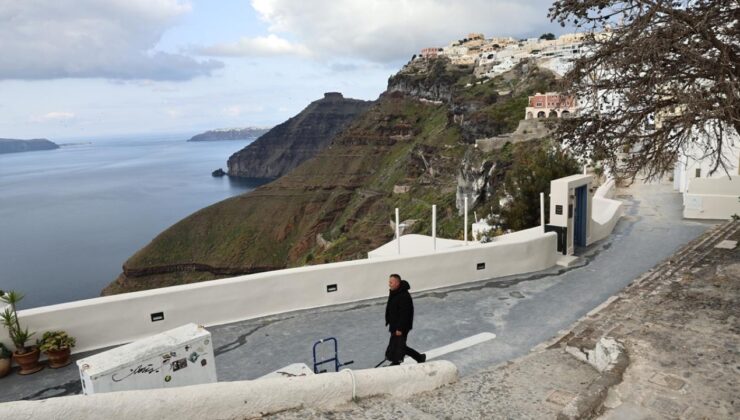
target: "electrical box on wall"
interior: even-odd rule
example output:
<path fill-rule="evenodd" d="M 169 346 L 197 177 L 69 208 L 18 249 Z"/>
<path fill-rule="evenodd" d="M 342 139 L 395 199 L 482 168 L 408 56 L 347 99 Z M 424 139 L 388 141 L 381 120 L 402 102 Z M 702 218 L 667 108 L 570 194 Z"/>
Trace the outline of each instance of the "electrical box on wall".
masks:
<path fill-rule="evenodd" d="M 189 324 L 106 351 L 78 361 L 83 393 L 87 395 L 108 392 L 176 387 L 207 383 L 213 383 L 217 381 L 214 355 L 211 334 L 201 326 L 194 324 Z"/>

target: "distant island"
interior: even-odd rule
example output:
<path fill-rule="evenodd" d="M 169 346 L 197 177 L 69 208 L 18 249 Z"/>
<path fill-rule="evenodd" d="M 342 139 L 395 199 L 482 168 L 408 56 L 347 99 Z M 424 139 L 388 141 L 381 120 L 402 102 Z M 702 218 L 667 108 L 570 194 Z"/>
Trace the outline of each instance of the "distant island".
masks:
<path fill-rule="evenodd" d="M 28 139 L 30 140 L 12 139 L 0 138 L 0 154 L 26 152 L 33 151 L 57 149 L 61 147 L 48 139 Z"/>
<path fill-rule="evenodd" d="M 234 140 L 241 140 L 257 138 L 269 131 L 269 128 L 264 128 L 249 127 L 245 128 L 234 128 L 210 130 L 192 137 L 187 142 L 211 141 Z"/>

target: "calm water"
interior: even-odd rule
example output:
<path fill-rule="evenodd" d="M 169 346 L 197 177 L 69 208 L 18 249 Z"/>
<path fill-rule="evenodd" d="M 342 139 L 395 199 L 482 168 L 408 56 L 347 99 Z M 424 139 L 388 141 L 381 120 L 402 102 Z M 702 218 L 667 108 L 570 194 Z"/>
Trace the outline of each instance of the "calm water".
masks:
<path fill-rule="evenodd" d="M 204 143 L 189 143 L 180 138 L 160 139 L 93 140 L 93 144 L 63 147 L 57 150 L 0 155 L 0 289 L 21 291 L 27 295 L 21 307 L 27 308 L 99 296 L 100 291 L 120 273 L 123 262 L 167 227 L 197 210 L 226 198 L 246 192 L 259 185 L 259 181 L 234 181 L 226 177 L 214 178 L 209 174 L 218 167 L 226 168 L 226 159 L 234 152 L 244 147 L 250 141 L 228 141 Z"/>

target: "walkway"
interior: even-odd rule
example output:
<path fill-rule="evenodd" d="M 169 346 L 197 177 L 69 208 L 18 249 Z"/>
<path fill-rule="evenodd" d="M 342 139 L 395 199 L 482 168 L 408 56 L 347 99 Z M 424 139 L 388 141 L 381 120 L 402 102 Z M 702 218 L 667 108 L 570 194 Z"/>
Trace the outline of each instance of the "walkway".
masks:
<path fill-rule="evenodd" d="M 406 399 L 385 396 L 366 399 L 327 411 L 304 409 L 286 411 L 272 415 L 270 419 L 348 419 L 362 418 L 385 419 L 409 418 L 418 419 L 535 419 L 550 418 L 567 419 L 600 417 L 606 420 L 636 419 L 737 419 L 740 415 L 737 399 L 740 394 L 740 366 L 737 359 L 740 342 L 740 319 L 737 315 L 740 290 L 740 222 L 727 222 L 699 237 L 659 266 L 641 276 L 607 303 L 580 320 L 563 336 L 539 346 L 529 354 L 506 363 L 488 367 L 453 384 Z M 616 339 L 624 346 L 623 357 L 604 374 L 567 353 L 591 350 L 604 335 Z"/>
<path fill-rule="evenodd" d="M 557 268 L 533 274 L 482 282 L 462 287 L 415 294 L 416 321 L 408 344 L 420 350 L 435 348 L 483 332 L 495 333 L 497 339 L 450 354 L 446 358 L 458 366 L 462 375 L 469 375 L 488 367 L 523 355 L 536 345 L 551 338 L 626 286 L 635 278 L 705 231 L 712 224 L 681 220 L 681 196 L 673 192 L 668 184 L 634 186 L 619 198 L 625 200 L 626 216 L 618 223 L 613 236 L 587 249 L 579 263 L 567 269 Z M 339 338 L 341 360 L 354 359 L 354 369 L 371 368 L 382 359 L 387 337 L 384 325 L 384 298 L 358 303 L 292 313 L 209 328 L 213 335 L 220 381 L 253 379 L 292 363 L 301 362 L 311 365 L 311 343 L 320 338 L 332 336 Z M 0 380 L 3 386 L 0 401 L 43 398 L 80 392 L 76 369 L 73 365 L 58 371 L 47 370 L 30 377 L 11 376 Z"/>

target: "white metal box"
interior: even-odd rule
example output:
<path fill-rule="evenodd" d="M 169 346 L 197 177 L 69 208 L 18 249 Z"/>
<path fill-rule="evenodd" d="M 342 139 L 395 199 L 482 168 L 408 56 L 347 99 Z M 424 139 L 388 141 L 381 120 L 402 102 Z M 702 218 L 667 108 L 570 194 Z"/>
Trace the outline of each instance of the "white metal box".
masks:
<path fill-rule="evenodd" d="M 87 395 L 108 392 L 174 387 L 217 382 L 217 377 L 211 335 L 204 327 L 192 323 L 168 331 L 124 345 L 77 361 L 81 377 L 83 393 Z"/>

